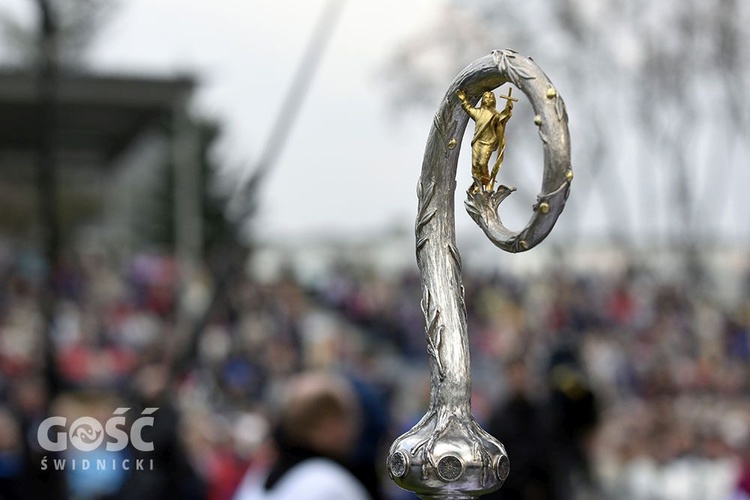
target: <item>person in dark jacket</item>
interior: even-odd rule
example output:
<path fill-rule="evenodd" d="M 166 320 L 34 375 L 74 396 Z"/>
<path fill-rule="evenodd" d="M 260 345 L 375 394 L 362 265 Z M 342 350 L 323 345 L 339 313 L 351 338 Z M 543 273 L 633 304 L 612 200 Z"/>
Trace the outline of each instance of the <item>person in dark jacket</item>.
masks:
<path fill-rule="evenodd" d="M 544 420 L 544 404 L 531 398 L 530 374 L 523 359 L 519 358 L 510 362 L 506 369 L 509 393 L 506 398 L 496 407 L 491 416 L 488 427 L 489 432 L 504 444 L 511 462 L 511 473 L 499 491 L 482 497 L 488 499 L 519 500 L 554 499 L 551 469 L 552 465 L 548 457 L 549 433 Z"/>

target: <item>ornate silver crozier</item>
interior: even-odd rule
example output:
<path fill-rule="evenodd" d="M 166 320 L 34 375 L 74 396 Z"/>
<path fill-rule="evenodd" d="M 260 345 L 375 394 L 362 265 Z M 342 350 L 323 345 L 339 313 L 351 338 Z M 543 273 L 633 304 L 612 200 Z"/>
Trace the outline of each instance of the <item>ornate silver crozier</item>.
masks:
<path fill-rule="evenodd" d="M 472 144 L 472 183 L 467 192 L 466 210 L 495 245 L 508 252 L 520 252 L 533 248 L 548 235 L 564 207 L 572 179 L 567 113 L 563 100 L 548 78 L 532 60 L 511 50 L 496 50 L 465 68 L 451 84 L 436 114 L 428 139 L 417 192 L 419 202 L 416 223 L 416 254 L 421 276 L 423 298 L 421 304 L 426 323 L 426 337 L 431 376 L 431 391 L 428 411 L 416 426 L 398 438 L 390 448 L 387 465 L 390 476 L 400 487 L 413 491 L 423 499 L 472 499 L 500 488 L 510 471 L 510 462 L 503 445 L 480 427 L 471 413 L 471 384 L 466 312 L 461 274 L 461 259 L 455 243 L 454 196 L 460 145 L 469 117 L 476 123 Z M 510 231 L 503 225 L 497 211 L 499 204 L 516 189 L 501 185 L 495 189 L 495 179 L 503 159 L 505 146 L 505 128 L 509 121 L 515 99 L 509 90 L 504 108 L 498 112 L 493 90 L 507 83 L 520 89 L 532 105 L 544 153 L 544 170 L 541 190 L 527 226 L 520 232 Z M 490 169 L 490 157 L 496 152 L 496 159 Z"/>

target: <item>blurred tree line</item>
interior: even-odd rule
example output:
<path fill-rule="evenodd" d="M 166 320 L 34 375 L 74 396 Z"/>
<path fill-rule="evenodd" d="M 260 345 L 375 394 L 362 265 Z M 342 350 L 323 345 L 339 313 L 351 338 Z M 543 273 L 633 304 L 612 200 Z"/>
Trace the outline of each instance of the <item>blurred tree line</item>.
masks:
<path fill-rule="evenodd" d="M 57 62 L 62 68 L 70 70 L 81 69 L 85 64 L 85 58 L 87 51 L 95 41 L 102 28 L 118 7 L 118 0 L 26 0 L 34 9 L 48 8 L 53 12 L 55 20 L 55 47 Z M 43 50 L 42 41 L 37 24 L 29 24 L 5 11 L 0 11 L 0 36 L 3 43 L 8 49 L 11 62 L 23 66 L 29 66 L 40 59 Z"/>

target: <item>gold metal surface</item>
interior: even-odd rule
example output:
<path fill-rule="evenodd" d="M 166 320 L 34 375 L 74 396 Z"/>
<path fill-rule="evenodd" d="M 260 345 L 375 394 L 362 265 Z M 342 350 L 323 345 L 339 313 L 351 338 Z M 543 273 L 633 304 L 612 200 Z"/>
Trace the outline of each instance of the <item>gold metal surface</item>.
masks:
<path fill-rule="evenodd" d="M 500 113 L 496 108 L 496 99 L 494 93 L 490 91 L 484 93 L 479 107 L 475 107 L 467 100 L 465 92 L 459 89 L 456 94 L 460 101 L 463 108 L 475 123 L 475 132 L 471 143 L 472 147 L 472 171 L 473 183 L 469 191 L 475 193 L 482 191 L 493 192 L 496 178 L 503 161 L 506 143 L 505 132 L 506 125 L 512 115 L 513 103 L 519 101 L 512 97 L 512 87 L 510 87 L 507 96 L 499 96 L 507 101 L 504 108 Z M 489 167 L 490 156 L 496 151 L 498 152 L 496 161 L 490 173 Z"/>
<path fill-rule="evenodd" d="M 546 214 L 549 212 L 550 208 L 549 203 L 545 202 L 543 202 L 539 204 L 539 211 L 544 214 Z"/>
<path fill-rule="evenodd" d="M 557 92 L 555 88 L 549 88 L 546 93 L 547 98 L 551 99 L 556 97 L 557 96 Z"/>

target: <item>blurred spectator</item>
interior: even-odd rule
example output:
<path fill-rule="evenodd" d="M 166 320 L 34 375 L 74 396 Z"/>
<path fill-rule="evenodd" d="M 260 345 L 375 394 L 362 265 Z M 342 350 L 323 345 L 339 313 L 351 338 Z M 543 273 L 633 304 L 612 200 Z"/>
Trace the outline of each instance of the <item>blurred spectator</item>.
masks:
<path fill-rule="evenodd" d="M 28 484 L 28 479 L 25 475 L 23 442 L 20 425 L 10 411 L 4 408 L 0 408 L 0 498 L 10 500 L 29 498 L 31 494 Z"/>
<path fill-rule="evenodd" d="M 324 500 L 367 500 L 369 496 L 364 488 L 343 464 L 354 448 L 360 417 L 357 407 L 356 396 L 346 382 L 318 373 L 307 373 L 294 378 L 288 383 L 279 416 L 279 427 L 276 432 L 277 460 L 266 476 L 254 472 L 245 479 L 236 496 L 237 500 L 260 500 L 265 498 L 279 500 L 319 499 Z"/>
<path fill-rule="evenodd" d="M 89 451 L 82 451 L 72 444 L 75 434 L 85 443 L 90 437 L 99 437 L 89 424 L 81 424 L 76 432 L 70 427 L 66 446 L 60 455 L 66 463 L 64 470 L 67 498 L 82 499 L 112 499 L 124 484 L 127 473 L 122 467 L 107 467 L 101 471 L 94 467 L 82 467 L 84 459 L 93 464 L 100 460 L 120 462 L 127 457 L 127 450 L 109 451 L 102 447 Z M 123 406 L 121 401 L 118 397 L 99 391 L 83 391 L 74 393 L 65 393 L 59 396 L 52 402 L 51 414 L 62 416 L 71 424 L 81 418 L 91 418 L 97 421 L 103 429 L 108 418 L 112 416 L 112 409 Z M 60 429 L 56 429 L 51 432 L 55 433 Z M 72 465 L 75 460 L 77 466 Z M 89 434 L 85 431 L 94 431 Z"/>
<path fill-rule="evenodd" d="M 8 400 L 15 412 L 18 421 L 24 456 L 23 469 L 20 473 L 22 480 L 21 490 L 25 493 L 20 497 L 15 497 L 8 493 L 7 498 L 36 498 L 53 500 L 66 498 L 67 489 L 64 471 L 58 471 L 51 467 L 44 470 L 40 467 L 40 461 L 46 456 L 51 460 L 60 456 L 42 449 L 37 440 L 37 430 L 42 421 L 47 417 L 47 412 L 50 405 L 49 394 L 44 382 L 39 374 L 33 374 L 16 379 L 10 391 Z"/>
<path fill-rule="evenodd" d="M 739 477 L 737 481 L 734 500 L 750 500 L 750 435 L 745 440 L 744 446 L 742 447 Z"/>
<path fill-rule="evenodd" d="M 577 498 L 576 490 L 585 490 L 594 487 L 593 469 L 590 460 L 590 454 L 595 431 L 599 422 L 599 410 L 596 397 L 588 382 L 575 350 L 568 348 L 560 348 L 552 353 L 548 377 L 550 393 L 549 423 L 552 429 L 550 446 L 555 473 L 556 493 L 555 498 L 563 500 Z"/>
<path fill-rule="evenodd" d="M 266 443 L 269 431 L 267 421 L 263 416 L 256 413 L 244 413 L 238 417 L 233 426 L 227 425 L 227 436 L 219 446 L 215 446 L 210 466 L 207 500 L 230 500 L 239 486 L 244 476 L 249 470 L 261 469 L 266 466 L 269 460 Z M 198 454 L 202 450 L 195 450 Z"/>
<path fill-rule="evenodd" d="M 366 488 L 371 498 L 378 500 L 383 498 L 378 471 L 382 462 L 381 456 L 382 447 L 391 444 L 384 442 L 389 426 L 388 405 L 384 396 L 374 384 L 362 377 L 365 373 L 360 372 L 359 376 L 351 374 L 348 378 L 356 394 L 362 419 L 353 452 L 350 459 L 351 464 L 349 468 Z"/>
<path fill-rule="evenodd" d="M 536 500 L 557 498 L 554 494 L 551 464 L 549 454 L 550 445 L 549 422 L 545 422 L 545 409 L 543 403 L 532 399 L 533 386 L 530 380 L 530 375 L 523 358 L 516 358 L 509 363 L 506 370 L 508 382 L 508 396 L 492 413 L 487 430 L 504 444 L 512 463 L 512 474 L 508 477 L 500 491 L 484 496 L 488 499 L 517 500 Z"/>
<path fill-rule="evenodd" d="M 153 443 L 153 451 L 133 450 L 132 460 L 153 461 L 153 469 L 137 470 L 132 469 L 119 496 L 123 500 L 140 500 L 169 498 L 192 499 L 202 499 L 206 497 L 206 480 L 197 474 L 195 465 L 190 462 L 180 432 L 183 428 L 180 424 L 180 415 L 170 396 L 168 383 L 170 374 L 164 365 L 155 364 L 142 367 L 134 378 L 133 414 L 138 415 L 147 408 L 158 408 L 153 414 L 154 419 L 153 426 L 144 427 L 142 437 L 145 442 Z"/>

